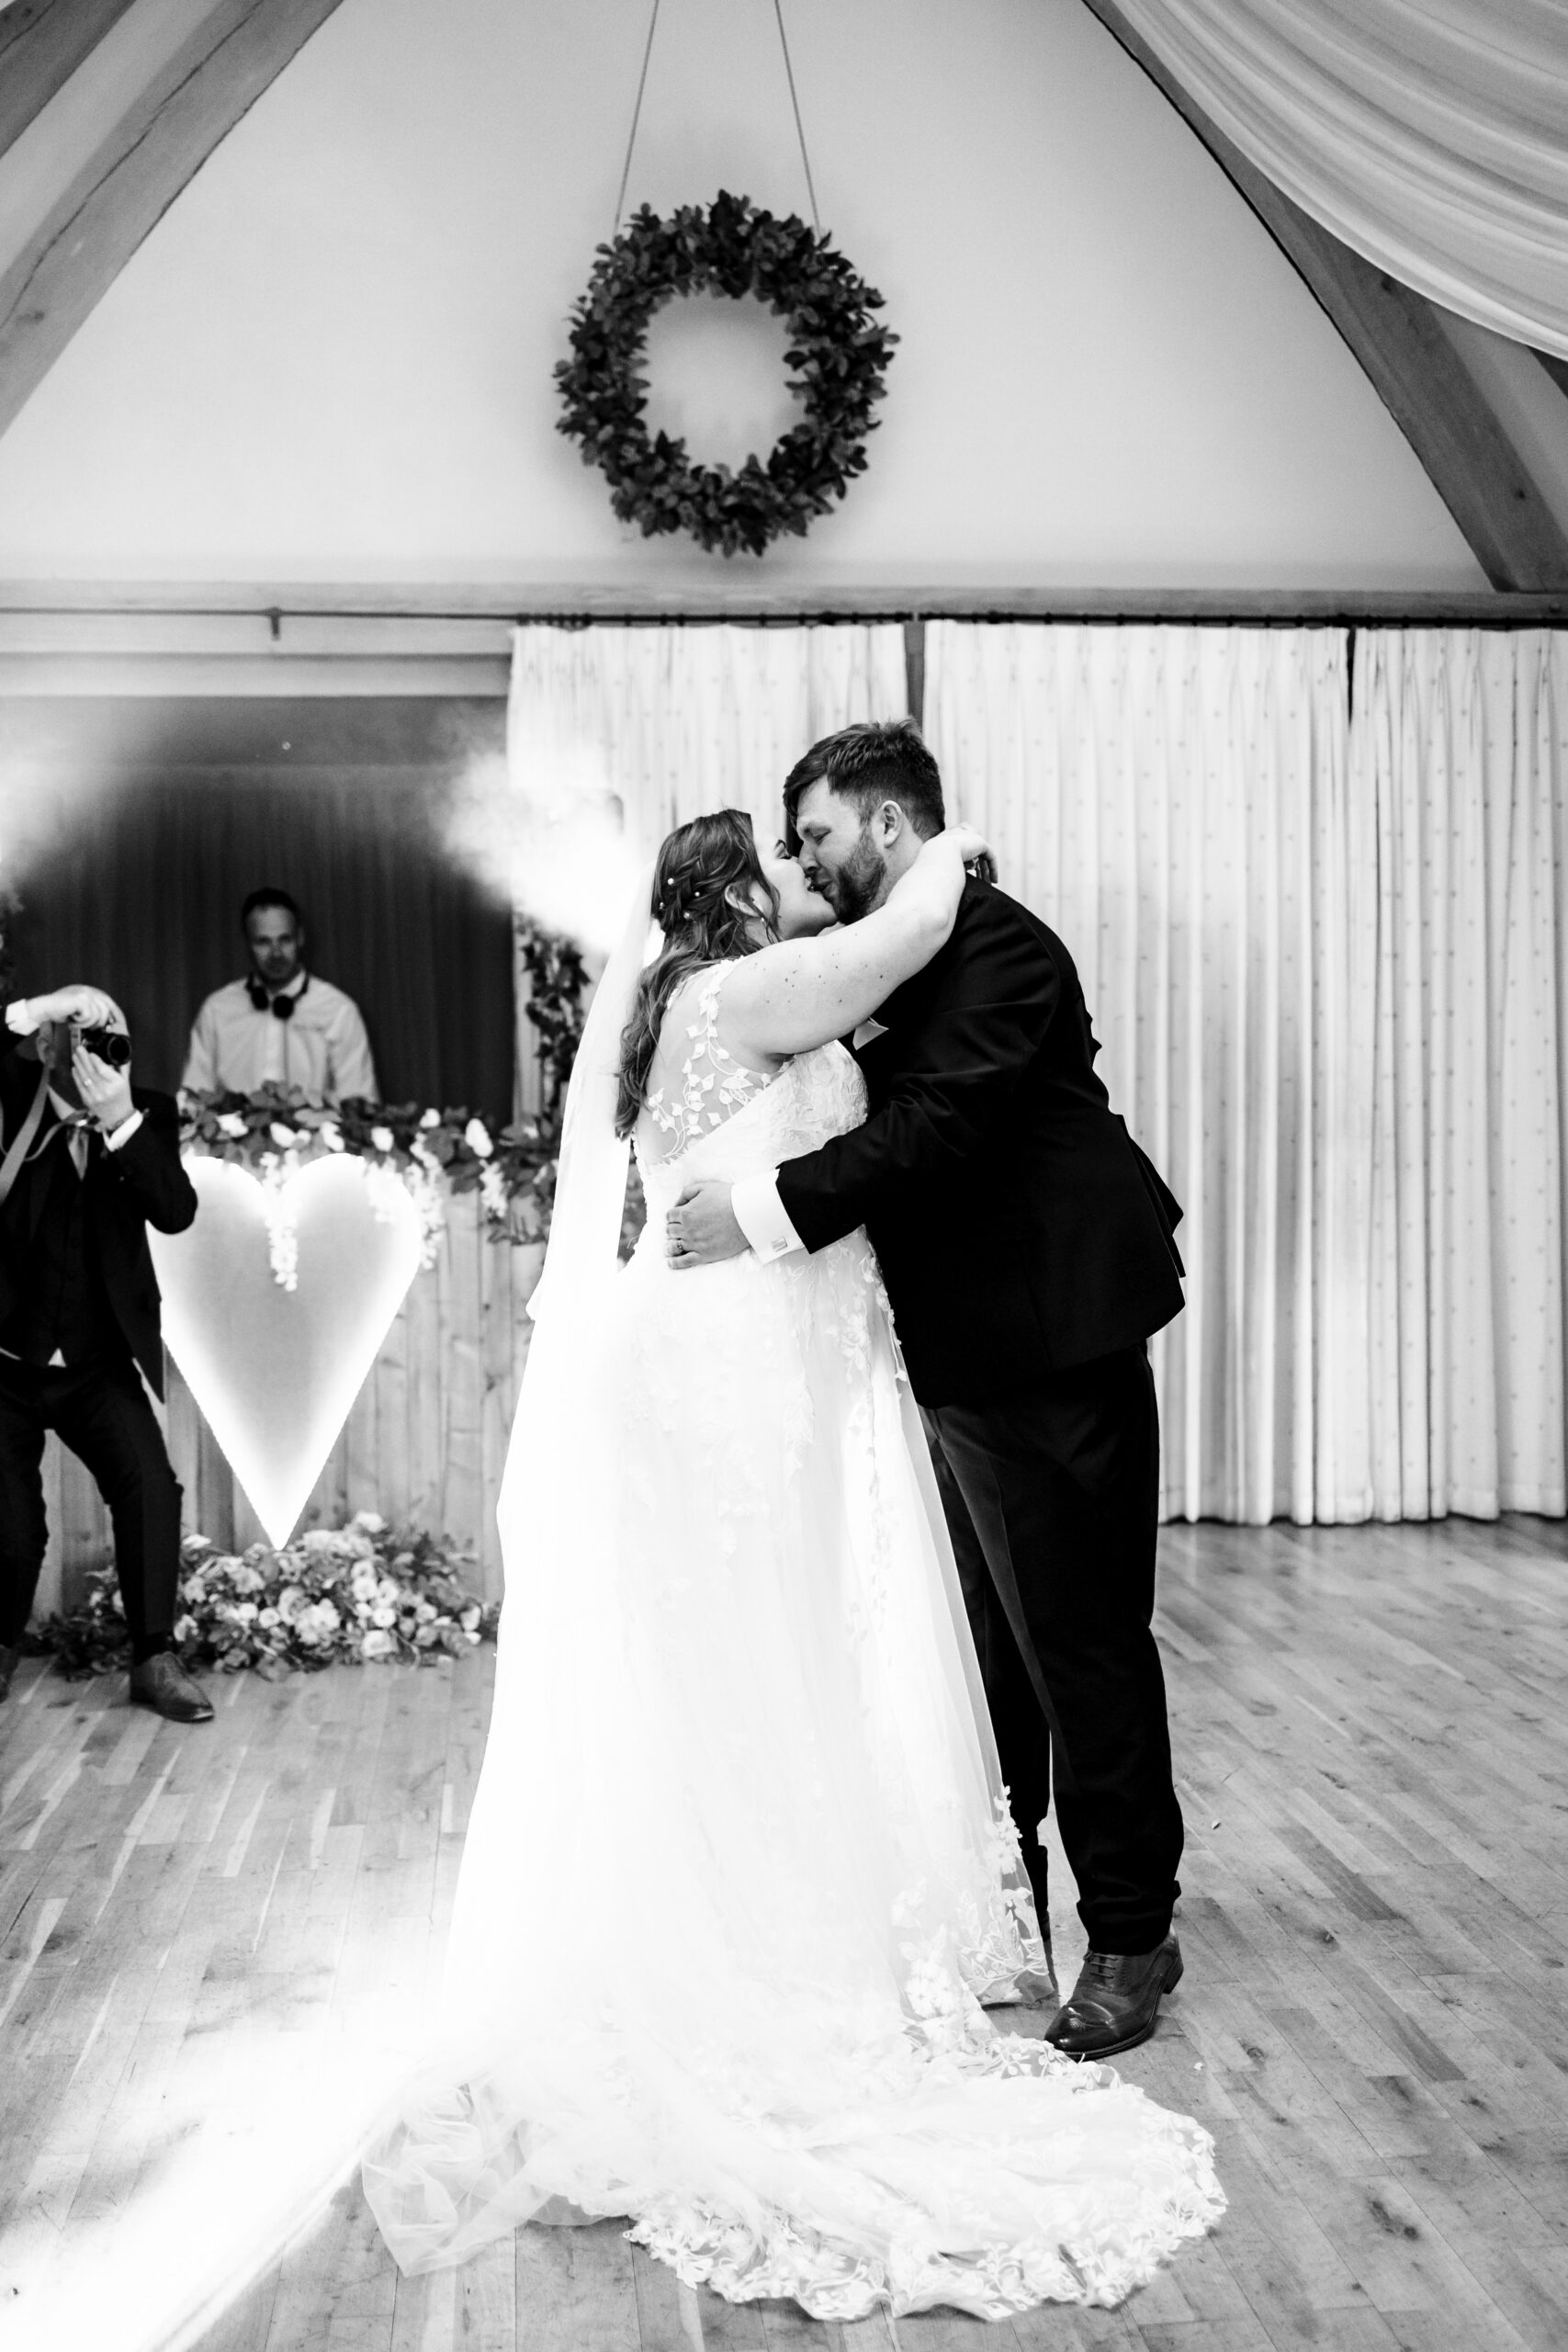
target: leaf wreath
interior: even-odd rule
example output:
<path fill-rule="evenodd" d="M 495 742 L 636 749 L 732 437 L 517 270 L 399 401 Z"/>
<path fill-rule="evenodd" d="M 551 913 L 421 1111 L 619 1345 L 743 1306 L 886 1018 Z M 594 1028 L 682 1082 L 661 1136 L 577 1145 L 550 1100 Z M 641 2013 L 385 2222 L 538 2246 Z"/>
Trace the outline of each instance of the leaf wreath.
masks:
<path fill-rule="evenodd" d="M 612 243 L 600 246 L 587 291 L 573 308 L 570 358 L 554 369 L 565 407 L 557 430 L 580 443 L 583 463 L 600 466 L 609 481 L 614 513 L 649 536 L 687 530 L 708 551 L 763 553 L 773 537 L 805 534 L 813 519 L 828 513 L 866 465 L 865 445 L 897 336 L 872 315 L 884 302 L 829 243 L 795 216 L 781 219 L 722 190 L 711 207 L 684 206 L 664 220 L 645 205 Z M 646 338 L 652 317 L 671 297 L 711 289 L 739 300 L 751 295 L 788 321 L 790 388 L 804 402 L 805 414 L 761 462 L 753 453 L 739 469 L 692 462 L 684 440 L 647 430 Z"/>

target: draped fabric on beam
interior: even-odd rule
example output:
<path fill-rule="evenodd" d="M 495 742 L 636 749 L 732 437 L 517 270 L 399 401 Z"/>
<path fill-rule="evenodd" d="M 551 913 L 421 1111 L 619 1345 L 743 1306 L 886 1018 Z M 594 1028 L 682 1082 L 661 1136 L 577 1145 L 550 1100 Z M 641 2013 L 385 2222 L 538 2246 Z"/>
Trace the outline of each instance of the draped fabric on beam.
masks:
<path fill-rule="evenodd" d="M 1270 180 L 1358 253 L 1439 304 L 1505 335 L 1568 356 L 1568 8 L 1559 0 L 1117 0 L 1121 12 L 1207 115 Z"/>
<path fill-rule="evenodd" d="M 1568 638 L 1543 633 L 1369 632 L 1357 637 L 1354 719 L 1345 631 L 940 624 L 927 633 L 928 729 L 956 809 L 991 832 L 1008 887 L 1057 928 L 1079 964 L 1113 1099 L 1184 1201 L 1189 1307 L 1154 1348 L 1163 1402 L 1167 1515 L 1304 1521 L 1564 1510 L 1562 1216 L 1568 980 L 1562 831 L 1568 782 Z"/>
<path fill-rule="evenodd" d="M 771 845 L 782 830 L 782 787 L 791 767 L 814 740 L 857 720 L 902 717 L 908 708 L 902 628 L 897 625 L 839 624 L 820 627 L 607 626 L 575 629 L 525 624 L 515 633 L 507 729 L 511 788 L 520 810 L 519 906 L 606 949 L 620 925 L 626 879 L 673 827 L 701 813 L 734 806 L 750 813 L 761 842 Z M 539 1077 L 525 1012 L 526 982 L 518 966 L 518 1099 L 527 1109 L 537 1107 Z"/>

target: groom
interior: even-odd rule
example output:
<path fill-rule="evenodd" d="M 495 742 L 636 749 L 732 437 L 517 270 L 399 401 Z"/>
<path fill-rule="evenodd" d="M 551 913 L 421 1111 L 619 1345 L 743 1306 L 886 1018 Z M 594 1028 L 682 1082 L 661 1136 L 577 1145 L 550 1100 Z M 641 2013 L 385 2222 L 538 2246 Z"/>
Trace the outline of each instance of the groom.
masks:
<path fill-rule="evenodd" d="M 1159 1430 L 1145 1340 L 1181 1310 L 1176 1202 L 1113 1112 L 1091 1065 L 1098 1050 L 1071 956 L 1042 921 L 987 882 L 968 881 L 950 940 L 926 969 L 895 992 L 851 1041 L 870 1096 L 866 1123 L 766 1177 L 689 1185 L 669 1217 L 670 1261 L 681 1271 L 754 1250 L 762 1259 L 826 1246 L 863 1224 L 878 1254 L 943 1498 L 1023 1854 L 1047 1938 L 1046 1860 L 1038 1835 L 1052 1792 L 1089 1946 L 1076 1988 L 1046 2035 L 1071 2056 L 1100 2059 L 1146 2040 L 1183 1964 L 1171 1923 L 1183 1829 L 1172 1782 L 1163 1675 L 1152 1632 Z M 945 817 L 939 770 L 912 721 L 853 726 L 816 744 L 790 774 L 784 793 L 790 834 L 807 875 L 847 923 L 876 909 Z"/>

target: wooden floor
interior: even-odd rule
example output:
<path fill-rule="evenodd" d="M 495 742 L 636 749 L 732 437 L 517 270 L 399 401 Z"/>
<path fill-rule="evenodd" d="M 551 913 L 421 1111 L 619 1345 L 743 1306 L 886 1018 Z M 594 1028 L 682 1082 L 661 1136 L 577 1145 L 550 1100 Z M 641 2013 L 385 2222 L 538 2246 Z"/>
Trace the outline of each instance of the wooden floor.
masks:
<path fill-rule="evenodd" d="M 1045 2346 L 1249 2352 L 1309 2345 L 1351 2352 L 1562 2352 L 1568 2346 L 1568 1530 L 1518 1518 L 1498 1525 L 1324 1531 L 1173 1529 L 1163 1537 L 1162 1623 L 1188 1845 L 1179 1922 L 1188 1973 L 1152 2043 L 1121 2063 L 1126 2074 L 1213 2130 L 1231 2209 L 1219 2231 L 1115 2313 L 1049 2308 L 990 2329 L 951 2314 L 823 2328 L 783 2304 L 736 2308 L 685 2290 L 605 2224 L 588 2232 L 528 2230 L 454 2278 L 400 2283 L 349 2177 L 311 2214 L 290 2209 L 289 2155 L 302 2183 L 328 2164 L 339 2052 L 357 2052 L 362 2088 L 433 1983 L 488 1705 L 491 1653 L 439 1670 L 344 1669 L 274 1685 L 249 1675 L 218 1684 L 216 1723 L 183 1731 L 126 1706 L 122 1681 L 67 1686 L 28 1663 L 0 1722 L 0 2337 L 9 2346 L 202 2346 L 202 2352 L 1045 2352 Z M 258 2080 L 274 2084 L 293 2133 L 237 2143 L 232 2121 Z M 1082 1939 L 1066 1909 L 1053 1923 L 1071 1971 Z"/>

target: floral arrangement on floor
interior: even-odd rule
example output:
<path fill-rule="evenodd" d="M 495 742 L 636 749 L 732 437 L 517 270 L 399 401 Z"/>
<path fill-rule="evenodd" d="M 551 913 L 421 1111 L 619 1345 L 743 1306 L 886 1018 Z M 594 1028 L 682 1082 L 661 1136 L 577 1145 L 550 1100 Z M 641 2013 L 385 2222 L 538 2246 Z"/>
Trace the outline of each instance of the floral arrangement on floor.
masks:
<path fill-rule="evenodd" d="M 251 1667 L 276 1679 L 293 1670 L 387 1659 L 425 1665 L 465 1651 L 495 1634 L 500 1608 L 476 1600 L 462 1580 L 473 1556 L 418 1530 L 392 1527 L 376 1512 L 361 1511 L 343 1530 L 307 1529 L 279 1551 L 256 1543 L 239 1555 L 225 1552 L 205 1536 L 192 1533 L 183 1543 L 175 1635 L 182 1662 L 235 1672 Z M 74 1611 L 49 1618 L 31 1636 L 30 1647 L 54 1657 L 67 1677 L 109 1672 L 125 1665 L 130 1643 L 113 1566 L 91 1573 L 87 1598 Z"/>

